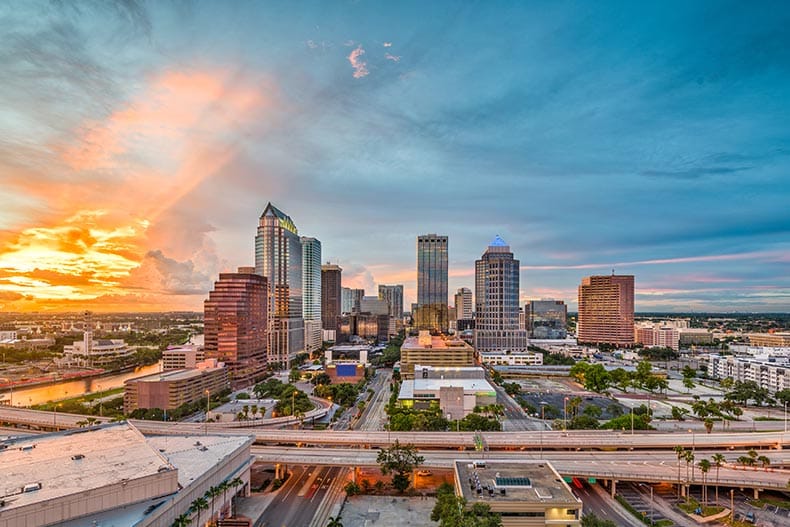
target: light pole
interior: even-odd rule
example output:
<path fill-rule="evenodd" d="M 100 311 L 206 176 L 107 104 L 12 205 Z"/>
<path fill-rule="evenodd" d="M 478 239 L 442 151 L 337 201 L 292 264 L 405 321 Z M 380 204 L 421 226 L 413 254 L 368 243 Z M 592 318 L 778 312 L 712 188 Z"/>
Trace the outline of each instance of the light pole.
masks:
<path fill-rule="evenodd" d="M 544 418 L 545 420 L 545 404 L 549 404 L 544 401 L 540 402 L 541 409 L 541 413 L 540 434 L 540 453 L 542 459 L 543 449 L 543 431 L 545 423 Z"/>
<path fill-rule="evenodd" d="M 786 434 L 788 430 L 787 423 L 787 409 L 788 403 L 786 400 L 784 403 L 784 431 Z"/>
<path fill-rule="evenodd" d="M 632 406 L 630 407 L 631 419 L 631 434 L 633 437 L 634 433 L 634 407 Z"/>
<path fill-rule="evenodd" d="M 731 505 L 731 521 L 734 521 L 734 516 L 735 512 L 734 505 L 734 489 L 730 489 Z"/>
<path fill-rule="evenodd" d="M 205 391 L 207 398 L 206 414 L 204 428 L 204 435 L 207 435 L 208 420 L 209 416 L 210 406 L 210 391 L 211 390 L 207 389 Z"/>
<path fill-rule="evenodd" d="M 563 400 L 563 412 L 564 418 L 563 427 L 563 431 L 567 431 L 567 406 L 568 398 L 566 395 Z"/>
<path fill-rule="evenodd" d="M 692 433 L 692 459 L 694 458 L 695 448 L 695 433 L 694 429 L 689 429 L 689 432 Z M 695 467 L 693 461 L 692 464 L 692 482 L 694 479 Z"/>

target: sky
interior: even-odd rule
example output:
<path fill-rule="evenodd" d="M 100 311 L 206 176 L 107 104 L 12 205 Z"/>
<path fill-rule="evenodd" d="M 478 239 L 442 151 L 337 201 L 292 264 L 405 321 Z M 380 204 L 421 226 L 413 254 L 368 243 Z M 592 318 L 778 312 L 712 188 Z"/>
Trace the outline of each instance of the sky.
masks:
<path fill-rule="evenodd" d="M 0 9 L 0 311 L 140 311 L 199 310 L 219 272 L 253 264 L 256 222 L 269 201 L 292 217 L 301 234 L 322 240 L 323 259 L 343 266 L 343 285 L 374 293 L 378 284 L 405 284 L 405 306 L 416 299 L 416 236 L 429 233 L 449 235 L 450 292 L 474 285 L 474 262 L 497 234 L 504 237 L 521 263 L 521 299 L 562 298 L 574 310 L 581 277 L 612 272 L 636 275 L 636 311 L 790 312 L 790 5 L 786 2 L 387 2 L 361 1 L 305 2 L 78 1 L 4 2 Z"/>

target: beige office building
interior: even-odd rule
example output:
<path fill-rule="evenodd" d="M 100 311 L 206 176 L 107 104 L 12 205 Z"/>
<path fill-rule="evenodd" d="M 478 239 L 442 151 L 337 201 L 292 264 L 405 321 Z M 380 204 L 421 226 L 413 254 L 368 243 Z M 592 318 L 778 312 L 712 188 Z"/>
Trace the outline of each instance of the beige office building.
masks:
<path fill-rule="evenodd" d="M 409 379 L 414 377 L 414 366 L 418 364 L 426 366 L 461 367 L 476 365 L 474 349 L 467 343 L 459 339 L 431 335 L 426 331 L 421 331 L 419 336 L 406 338 L 401 348 L 401 374 L 404 378 Z"/>
<path fill-rule="evenodd" d="M 634 320 L 634 275 L 614 275 L 584 277 L 578 289 L 578 316 L 577 339 L 578 343 L 595 344 L 609 344 L 630 347 L 635 343 Z"/>
<path fill-rule="evenodd" d="M 500 514 L 503 527 L 536 527 L 548 526 L 577 527 L 581 526 L 582 510 L 582 501 L 573 494 L 568 486 L 550 463 L 544 460 L 486 460 L 478 461 L 458 460 L 454 461 L 454 477 L 456 494 L 464 498 L 468 508 L 479 502 L 489 505 L 492 511 Z"/>
<path fill-rule="evenodd" d="M 773 347 L 790 347 L 790 333 L 783 332 L 781 333 L 752 333 L 748 334 L 749 342 L 752 346 Z"/>
<path fill-rule="evenodd" d="M 182 405 L 206 398 L 206 391 L 215 394 L 230 388 L 228 370 L 223 366 L 217 366 L 216 361 L 210 360 L 199 364 L 197 368 L 170 371 L 143 377 L 127 380 L 124 387 L 124 413 L 128 414 L 139 408 L 171 410 L 177 408 Z"/>

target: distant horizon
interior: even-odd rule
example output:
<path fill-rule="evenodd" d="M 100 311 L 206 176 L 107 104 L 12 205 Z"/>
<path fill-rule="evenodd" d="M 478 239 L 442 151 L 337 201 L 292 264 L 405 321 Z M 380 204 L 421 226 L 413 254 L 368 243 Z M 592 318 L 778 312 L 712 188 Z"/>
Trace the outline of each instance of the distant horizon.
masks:
<path fill-rule="evenodd" d="M 554 298 L 576 309 L 576 290 L 584 275 L 635 274 L 637 310 L 753 313 L 790 312 L 790 31 L 790 3 L 688 2 L 637 3 L 565 1 L 467 4 L 463 2 L 292 2 L 288 4 L 196 2 L 54 2 L 35 0 L 0 5 L 1 66 L 5 76 L 0 86 L 0 176 L 0 311 L 198 311 L 219 273 L 253 264 L 257 221 L 268 201 L 290 216 L 301 234 L 322 241 L 323 259 L 343 267 L 343 285 L 373 292 L 378 284 L 403 284 L 405 306 L 416 300 L 416 237 L 431 232 L 449 236 L 449 291 L 474 285 L 474 262 L 499 234 L 520 262 L 520 299 Z"/>

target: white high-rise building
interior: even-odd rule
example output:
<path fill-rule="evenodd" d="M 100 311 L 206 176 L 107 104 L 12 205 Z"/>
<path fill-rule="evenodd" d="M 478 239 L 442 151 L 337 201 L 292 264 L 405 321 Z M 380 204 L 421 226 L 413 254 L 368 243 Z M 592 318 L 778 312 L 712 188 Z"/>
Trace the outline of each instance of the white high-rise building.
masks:
<path fill-rule="evenodd" d="M 456 320 L 471 320 L 473 315 L 473 301 L 472 292 L 469 288 L 463 287 L 458 289 L 455 295 Z"/>
<path fill-rule="evenodd" d="M 302 281 L 303 313 L 305 332 L 305 351 L 311 353 L 319 349 L 322 343 L 321 292 L 321 242 L 315 238 L 307 237 L 301 237 L 303 277 Z"/>

